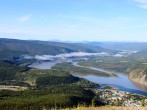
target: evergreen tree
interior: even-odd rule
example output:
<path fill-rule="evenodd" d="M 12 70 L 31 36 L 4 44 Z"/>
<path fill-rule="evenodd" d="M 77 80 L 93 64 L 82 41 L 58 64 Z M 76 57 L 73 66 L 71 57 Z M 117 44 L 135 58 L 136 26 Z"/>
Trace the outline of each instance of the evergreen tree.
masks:
<path fill-rule="evenodd" d="M 145 99 L 142 99 L 141 104 L 142 102 L 142 106 L 145 106 Z"/>
<path fill-rule="evenodd" d="M 92 107 L 95 107 L 96 103 L 95 104 L 95 99 L 92 99 Z"/>

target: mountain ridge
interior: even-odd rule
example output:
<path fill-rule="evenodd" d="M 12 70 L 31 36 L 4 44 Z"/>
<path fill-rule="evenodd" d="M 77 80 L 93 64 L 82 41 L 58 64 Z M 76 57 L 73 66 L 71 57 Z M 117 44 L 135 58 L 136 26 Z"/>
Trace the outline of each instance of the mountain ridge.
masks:
<path fill-rule="evenodd" d="M 68 43 L 58 42 L 42 41 L 38 41 L 24 40 L 10 39 L 0 38 L 0 58 L 1 58 L 13 59 L 14 56 L 27 54 L 28 55 L 55 55 L 64 53 L 79 52 L 83 52 L 94 53 L 106 51 L 107 52 L 111 52 L 111 50 L 100 47 L 90 46 L 85 44 L 79 43 Z"/>

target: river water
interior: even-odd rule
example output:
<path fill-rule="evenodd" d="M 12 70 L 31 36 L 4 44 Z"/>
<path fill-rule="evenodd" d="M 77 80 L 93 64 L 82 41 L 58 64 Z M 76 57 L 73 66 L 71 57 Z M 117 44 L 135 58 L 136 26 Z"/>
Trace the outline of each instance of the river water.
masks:
<path fill-rule="evenodd" d="M 145 88 L 134 83 L 130 80 L 129 81 L 128 76 L 125 75 L 120 73 L 112 72 L 111 71 L 98 68 L 92 67 L 87 67 L 78 65 L 77 62 L 73 62 L 73 65 L 80 67 L 88 68 L 91 69 L 99 71 L 108 73 L 109 74 L 115 74 L 119 77 L 118 78 L 114 77 L 102 77 L 94 75 L 89 75 L 83 76 L 75 74 L 77 75 L 73 75 L 81 78 L 84 78 L 92 82 L 93 82 L 97 83 L 101 85 L 101 87 L 106 86 L 106 85 L 113 86 L 121 90 L 134 93 L 140 94 L 146 96 L 147 96 L 147 89 L 143 89 Z M 50 61 L 48 62 L 44 62 L 34 63 L 31 65 L 28 66 L 31 67 L 41 69 L 51 69 L 51 67 L 58 63 L 64 62 L 62 61 L 50 62 Z"/>

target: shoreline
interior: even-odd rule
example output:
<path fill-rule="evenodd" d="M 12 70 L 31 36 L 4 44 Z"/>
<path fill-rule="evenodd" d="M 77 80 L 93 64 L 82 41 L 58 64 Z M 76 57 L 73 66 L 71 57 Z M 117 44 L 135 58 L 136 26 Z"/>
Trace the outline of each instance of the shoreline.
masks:
<path fill-rule="evenodd" d="M 129 80 L 130 80 L 136 85 L 141 88 L 146 92 L 147 92 L 147 85 L 143 84 L 133 80 L 134 79 L 130 79 L 128 76 Z"/>
<path fill-rule="evenodd" d="M 122 90 L 128 92 L 132 91 L 133 94 L 134 92 L 138 94 L 142 94 L 140 95 L 146 94 L 143 96 L 147 96 L 147 93 L 146 93 L 140 89 L 140 90 L 135 89 L 131 89 L 128 87 L 123 87 L 123 85 L 110 84 L 98 82 L 93 81 L 83 77 L 86 76 L 92 76 L 90 75 L 92 74 L 86 74 L 86 75 L 71 73 L 72 75 L 78 77 L 83 78 L 95 83 L 99 84 L 100 86 L 104 84 L 105 85 L 109 86 L 113 86 L 119 89 L 120 90 Z M 91 75 L 96 77 L 103 78 L 116 78 L 115 79 L 119 78 L 121 81 L 121 78 L 120 77 L 116 77 L 118 78 L 115 77 L 106 77 L 97 75 Z M 118 73 L 119 74 L 121 75 L 119 76 L 123 76 L 124 75 L 127 79 L 132 82 L 130 79 L 128 79 L 128 76 L 124 74 Z M 110 74 L 113 73 L 115 72 L 111 72 L 110 70 Z M 74 64 L 73 64 L 73 65 L 77 66 Z M 107 72 L 107 71 L 108 70 L 104 71 Z M 40 62 L 43 63 L 45 62 Z M 78 62 L 73 62 L 76 63 Z M 135 85 L 134 82 L 133 84 Z M 89 68 L 91 68 L 90 66 Z M 110 79 L 106 79 L 108 80 Z M 109 73 L 109 70 L 108 71 Z"/>

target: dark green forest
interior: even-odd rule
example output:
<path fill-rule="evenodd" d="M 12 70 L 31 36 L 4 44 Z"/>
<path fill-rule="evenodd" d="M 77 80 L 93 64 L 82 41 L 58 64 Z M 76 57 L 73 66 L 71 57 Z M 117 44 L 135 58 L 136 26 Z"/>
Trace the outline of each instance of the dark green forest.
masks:
<path fill-rule="evenodd" d="M 76 107 L 80 104 L 86 106 L 91 106 L 91 102 L 94 97 L 96 96 L 92 89 L 94 87 L 100 86 L 98 84 L 90 82 L 87 80 L 72 76 L 69 72 L 67 72 L 60 70 L 41 70 L 33 69 L 25 67 L 17 66 L 15 64 L 11 64 L 7 62 L 1 60 L 0 63 L 0 70 L 1 68 L 0 77 L 0 84 L 2 85 L 15 86 L 22 87 L 26 87 L 29 89 L 14 91 L 9 90 L 9 88 L 6 90 L 0 90 L 0 109 L 3 110 L 41 110 L 44 108 L 48 109 L 59 108 L 71 108 Z M 96 103 L 98 105 L 102 105 L 104 104 L 97 100 Z"/>

